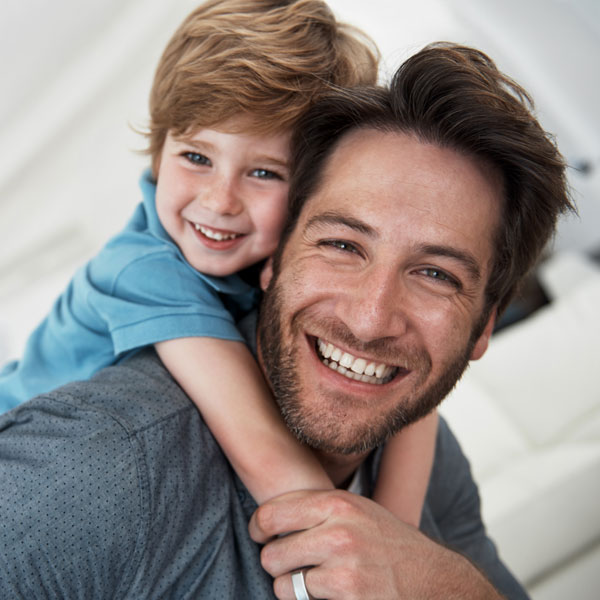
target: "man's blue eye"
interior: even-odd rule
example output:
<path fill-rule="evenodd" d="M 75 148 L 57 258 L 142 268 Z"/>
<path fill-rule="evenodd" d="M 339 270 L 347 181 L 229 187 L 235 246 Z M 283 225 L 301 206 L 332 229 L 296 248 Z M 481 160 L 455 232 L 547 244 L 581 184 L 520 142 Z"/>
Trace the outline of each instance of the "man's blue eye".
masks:
<path fill-rule="evenodd" d="M 431 267 L 423 269 L 423 272 L 429 277 L 433 279 L 448 283 L 456 287 L 460 286 L 457 281 L 457 280 L 444 271 L 436 268 Z"/>
<path fill-rule="evenodd" d="M 357 253 L 357 248 L 352 244 L 342 240 L 327 240 L 321 243 L 323 245 L 335 248 L 342 251 L 348 252 Z"/>
<path fill-rule="evenodd" d="M 182 154 L 188 161 L 195 165 L 209 165 L 210 161 L 207 157 L 202 154 L 194 152 L 186 152 Z"/>
<path fill-rule="evenodd" d="M 437 279 L 441 279 L 445 280 L 448 279 L 447 275 L 442 271 L 432 268 L 430 268 L 425 270 L 428 274 L 430 276 Z"/>

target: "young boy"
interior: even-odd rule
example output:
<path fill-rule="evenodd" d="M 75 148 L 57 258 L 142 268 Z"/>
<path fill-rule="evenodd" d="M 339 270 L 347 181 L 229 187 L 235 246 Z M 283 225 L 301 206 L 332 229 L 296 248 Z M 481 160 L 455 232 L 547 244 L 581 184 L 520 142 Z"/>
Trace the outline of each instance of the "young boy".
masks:
<path fill-rule="evenodd" d="M 259 369 L 234 322 L 255 305 L 257 297 L 249 267 L 259 264 L 275 250 L 286 214 L 290 134 L 298 118 L 319 96 L 334 86 L 351 87 L 376 83 L 377 51 L 354 29 L 338 23 L 322 0 L 279 2 L 263 0 L 210 0 L 191 13 L 175 33 L 158 64 L 150 99 L 149 150 L 153 167 L 141 180 L 143 200 L 124 230 L 108 242 L 104 249 L 77 273 L 48 316 L 31 335 L 22 361 L 9 364 L 0 375 L 0 407 L 8 408 L 69 381 L 85 378 L 147 345 L 154 345 L 164 365 L 196 404 L 240 477 L 259 504 L 277 494 L 295 489 L 331 487 L 331 483 L 310 451 L 295 441 L 284 424 Z M 433 415 L 391 441 L 383 463 L 384 480 L 375 497 L 408 522 L 418 525 L 432 458 L 436 419 Z M 373 385 L 385 382 L 376 373 L 366 376 Z"/>

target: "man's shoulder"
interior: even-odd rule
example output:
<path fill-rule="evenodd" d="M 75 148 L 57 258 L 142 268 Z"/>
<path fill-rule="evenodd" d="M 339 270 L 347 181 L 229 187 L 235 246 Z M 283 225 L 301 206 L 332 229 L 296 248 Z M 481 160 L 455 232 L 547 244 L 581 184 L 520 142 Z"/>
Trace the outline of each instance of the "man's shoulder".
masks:
<path fill-rule="evenodd" d="M 88 380 L 70 383 L 46 395 L 46 399 L 68 405 L 76 409 L 102 415 L 132 434 L 174 417 L 182 411 L 198 412 L 191 401 L 173 379 L 163 365 L 152 347 L 147 347 L 112 366 L 103 369 Z"/>
<path fill-rule="evenodd" d="M 112 373 L 102 372 L 92 380 L 70 384 L 26 402 L 0 418 L 0 479 L 4 482 L 0 505 L 0 518 L 5 526 L 0 534 L 0 556 L 6 569 L 0 580 L 0 591 L 13 593 L 21 583 L 35 577 L 40 589 L 46 589 L 51 597 L 92 597 L 94 588 L 111 590 L 116 598 L 122 586 L 129 586 L 143 560 L 146 545 L 151 538 L 152 490 L 148 484 L 149 454 L 138 437 L 141 432 L 174 414 L 174 408 L 159 408 L 152 413 L 152 396 L 156 397 L 169 385 L 156 376 L 143 383 L 142 369 L 150 367 L 143 360 L 138 367 L 115 367 Z M 131 397 L 132 383 L 149 396 L 145 403 Z M 70 575 L 58 581 L 52 576 L 53 571 Z"/>
<path fill-rule="evenodd" d="M 237 565 L 238 572 L 259 572 L 258 551 L 247 536 L 247 520 L 255 505 L 237 479 L 196 408 L 163 367 L 153 350 L 145 350 L 118 365 L 104 369 L 88 381 L 72 383 L 28 402 L 0 418 L 0 478 L 4 483 L 0 501 L 0 561 L 8 568 L 0 577 L 0 592 L 13 593 L 34 576 L 51 597 L 92 597 L 98 589 L 107 590 L 107 597 L 182 597 L 196 588 L 204 598 L 206 590 L 221 588 L 202 574 L 212 564 L 212 572 L 230 574 L 229 565 Z M 66 575 L 59 582 L 52 578 L 53 571 Z M 258 579 L 252 586 L 271 585 Z M 241 583 L 232 580 L 236 594 Z M 220 597 L 237 597 L 233 592 Z"/>

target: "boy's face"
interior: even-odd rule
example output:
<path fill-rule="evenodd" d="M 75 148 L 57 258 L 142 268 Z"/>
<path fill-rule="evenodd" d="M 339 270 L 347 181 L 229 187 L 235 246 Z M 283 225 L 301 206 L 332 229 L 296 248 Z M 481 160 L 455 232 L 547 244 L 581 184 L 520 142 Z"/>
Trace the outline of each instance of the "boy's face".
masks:
<path fill-rule="evenodd" d="M 164 143 L 158 174 L 156 197 L 157 213 L 163 226 L 181 250 L 189 263 L 200 272 L 216 276 L 225 276 L 236 272 L 268 256 L 275 250 L 283 225 L 287 208 L 290 132 L 264 135 L 233 133 L 212 129 L 201 129 L 183 138 L 175 138 L 169 133 Z"/>

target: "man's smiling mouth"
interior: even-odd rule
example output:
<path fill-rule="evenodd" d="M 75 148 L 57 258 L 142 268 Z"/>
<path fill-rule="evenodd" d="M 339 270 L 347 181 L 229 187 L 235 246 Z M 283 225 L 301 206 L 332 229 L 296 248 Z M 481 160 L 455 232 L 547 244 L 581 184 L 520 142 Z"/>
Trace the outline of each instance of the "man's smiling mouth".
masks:
<path fill-rule="evenodd" d="M 388 365 L 384 363 L 378 363 L 362 358 L 353 356 L 347 352 L 343 351 L 332 344 L 320 338 L 317 338 L 316 345 L 317 353 L 323 364 L 343 375 L 348 378 L 354 380 L 377 385 L 385 384 L 392 380 L 401 370 L 399 367 Z"/>

